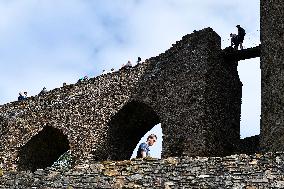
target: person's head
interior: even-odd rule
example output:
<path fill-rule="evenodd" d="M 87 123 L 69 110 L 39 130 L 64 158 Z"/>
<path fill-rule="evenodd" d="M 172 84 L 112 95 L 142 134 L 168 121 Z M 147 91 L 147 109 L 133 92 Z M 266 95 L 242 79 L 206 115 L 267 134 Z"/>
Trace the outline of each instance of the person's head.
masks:
<path fill-rule="evenodd" d="M 130 65 L 131 61 L 129 59 L 127 63 L 129 63 Z"/>
<path fill-rule="evenodd" d="M 234 35 L 231 33 L 230 36 L 231 37 Z"/>
<path fill-rule="evenodd" d="M 138 57 L 138 62 L 140 62 L 141 61 L 141 57 Z"/>
<path fill-rule="evenodd" d="M 152 134 L 147 137 L 147 142 L 149 146 L 155 145 L 154 144 L 157 140 L 157 136 L 154 134 Z"/>
<path fill-rule="evenodd" d="M 47 89 L 45 88 L 47 87 L 43 87 L 43 90 Z"/>
<path fill-rule="evenodd" d="M 24 92 L 24 95 L 27 95 L 27 92 Z"/>
<path fill-rule="evenodd" d="M 239 26 L 241 25 L 236 25 L 237 28 L 241 27 Z"/>
<path fill-rule="evenodd" d="M 111 71 L 114 71 L 114 68 L 111 68 Z"/>

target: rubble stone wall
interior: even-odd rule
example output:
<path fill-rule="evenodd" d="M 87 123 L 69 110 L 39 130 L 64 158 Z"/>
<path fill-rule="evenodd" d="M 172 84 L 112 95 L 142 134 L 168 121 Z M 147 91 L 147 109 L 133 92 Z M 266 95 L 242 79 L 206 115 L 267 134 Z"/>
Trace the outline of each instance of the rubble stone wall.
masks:
<path fill-rule="evenodd" d="M 247 154 L 251 154 L 263 152 L 262 151 L 260 147 L 260 139 L 259 135 L 254 135 L 256 136 L 247 137 L 243 139 L 240 140 L 239 149 L 238 153 Z"/>
<path fill-rule="evenodd" d="M 206 156 L 231 154 L 239 141 L 239 131 L 241 100 L 241 83 L 237 74 L 237 62 L 226 62 L 222 56 L 221 39 L 210 27 L 185 36 L 168 50 L 156 57 L 151 58 L 132 68 L 124 69 L 74 84 L 52 90 L 43 95 L 31 97 L 24 101 L 11 103 L 0 106 L 0 135 L 1 139 L 0 148 L 1 163 L 15 170 L 20 162 L 29 161 L 29 157 L 19 156 L 19 152 L 23 149 L 27 152 L 36 150 L 30 148 L 38 146 L 43 142 L 37 142 L 38 145 L 28 143 L 35 136 L 46 127 L 51 127 L 59 130 L 63 133 L 57 136 L 67 136 L 69 148 L 76 159 L 83 159 L 90 153 L 97 160 L 120 160 L 129 159 L 135 146 L 143 135 L 156 124 L 160 123 L 163 130 L 163 142 L 162 157 L 199 155 Z M 36 154 L 31 158 L 35 159 L 40 156 Z M 39 139 L 34 141 L 44 141 Z M 57 144 L 53 146 L 61 146 Z"/>
<path fill-rule="evenodd" d="M 284 102 L 284 64 L 284 15 L 284 1 L 278 0 L 261 0 L 261 38 L 261 113 L 261 145 L 263 150 L 268 151 L 284 151 Z"/>
<path fill-rule="evenodd" d="M 176 158 L 170 157 L 166 159 L 158 160 L 149 159 L 145 160 L 138 159 L 131 161 L 111 161 L 97 162 L 93 161 L 93 157 L 89 157 L 89 161 L 87 160 L 71 169 L 54 169 L 38 170 L 34 173 L 23 171 L 22 172 L 4 171 L 0 172 L 0 188 L 66 188 L 70 189 L 85 188 L 164 188 L 168 189 L 185 188 L 244 188 L 249 189 L 284 188 L 284 153 L 268 154 L 258 154 L 250 156 L 246 155 L 235 155 L 224 157 L 184 157 Z"/>

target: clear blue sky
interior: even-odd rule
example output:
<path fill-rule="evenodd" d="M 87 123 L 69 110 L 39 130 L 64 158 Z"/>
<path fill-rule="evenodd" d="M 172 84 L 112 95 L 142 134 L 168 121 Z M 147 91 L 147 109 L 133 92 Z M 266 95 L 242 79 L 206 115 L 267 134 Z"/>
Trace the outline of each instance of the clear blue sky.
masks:
<path fill-rule="evenodd" d="M 205 0 L 201 1 L 191 0 L 123 0 L 119 1 L 103 0 L 70 0 L 66 1 L 58 0 L 0 0 L 0 62 L 1 66 L 0 83 L 0 105 L 16 100 L 19 91 L 27 91 L 29 95 L 36 95 L 44 85 L 48 90 L 61 86 L 63 82 L 72 83 L 76 82 L 81 76 L 88 75 L 92 77 L 99 75 L 105 69 L 118 68 L 129 59 L 133 61 L 139 56 L 145 59 L 159 54 L 167 49 L 184 35 L 206 27 L 212 27 L 222 38 L 222 48 L 229 45 L 229 33 L 238 31 L 234 25 L 239 24 L 245 28 L 247 32 L 244 44 L 245 47 L 254 46 L 259 43 L 259 0 L 234 0 L 230 1 L 224 0 Z M 260 79 L 259 58 L 240 62 L 238 68 L 240 77 L 243 83 L 243 97 L 241 125 L 241 136 L 244 137 L 259 134 L 260 98 Z M 155 157 L 159 157 L 158 151 L 162 148 L 158 145 L 152 150 Z M 162 132 L 157 127 L 155 132 Z"/>

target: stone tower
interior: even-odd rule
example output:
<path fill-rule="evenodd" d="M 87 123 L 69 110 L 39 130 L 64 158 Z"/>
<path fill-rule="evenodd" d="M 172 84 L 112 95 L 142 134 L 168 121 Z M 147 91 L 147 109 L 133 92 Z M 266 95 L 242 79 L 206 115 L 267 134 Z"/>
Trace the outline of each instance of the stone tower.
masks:
<path fill-rule="evenodd" d="M 261 46 L 261 146 L 263 151 L 284 151 L 284 18 L 284 1 L 280 0 L 261 0 Z"/>

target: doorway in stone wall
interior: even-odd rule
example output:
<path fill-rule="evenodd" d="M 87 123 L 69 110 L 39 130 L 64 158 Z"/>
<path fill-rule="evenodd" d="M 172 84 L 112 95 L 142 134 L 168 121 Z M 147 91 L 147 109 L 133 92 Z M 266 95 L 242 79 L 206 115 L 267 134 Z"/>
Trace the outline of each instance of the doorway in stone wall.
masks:
<path fill-rule="evenodd" d="M 238 71 L 240 79 L 243 85 L 242 90 L 242 98 L 241 113 L 240 132 L 241 138 L 249 137 L 260 134 L 260 125 L 261 103 L 261 80 L 260 59 L 258 58 L 249 59 L 238 62 Z"/>
<path fill-rule="evenodd" d="M 43 169 L 53 165 L 53 164 L 59 157 L 70 149 L 69 142 L 67 136 L 63 134 L 61 130 L 54 128 L 50 126 L 46 126 L 36 135 L 31 138 L 25 145 L 20 148 L 18 157 L 19 159 L 19 170 L 29 170 L 34 171 L 37 169 Z"/>
<path fill-rule="evenodd" d="M 143 136 L 149 131 L 156 125 L 160 123 L 160 119 L 154 110 L 149 106 L 144 103 L 135 101 L 131 101 L 124 106 L 116 115 L 114 115 L 109 123 L 109 128 L 108 135 L 110 150 L 109 155 L 109 159 L 114 160 L 125 160 L 130 159 L 136 146 Z"/>

